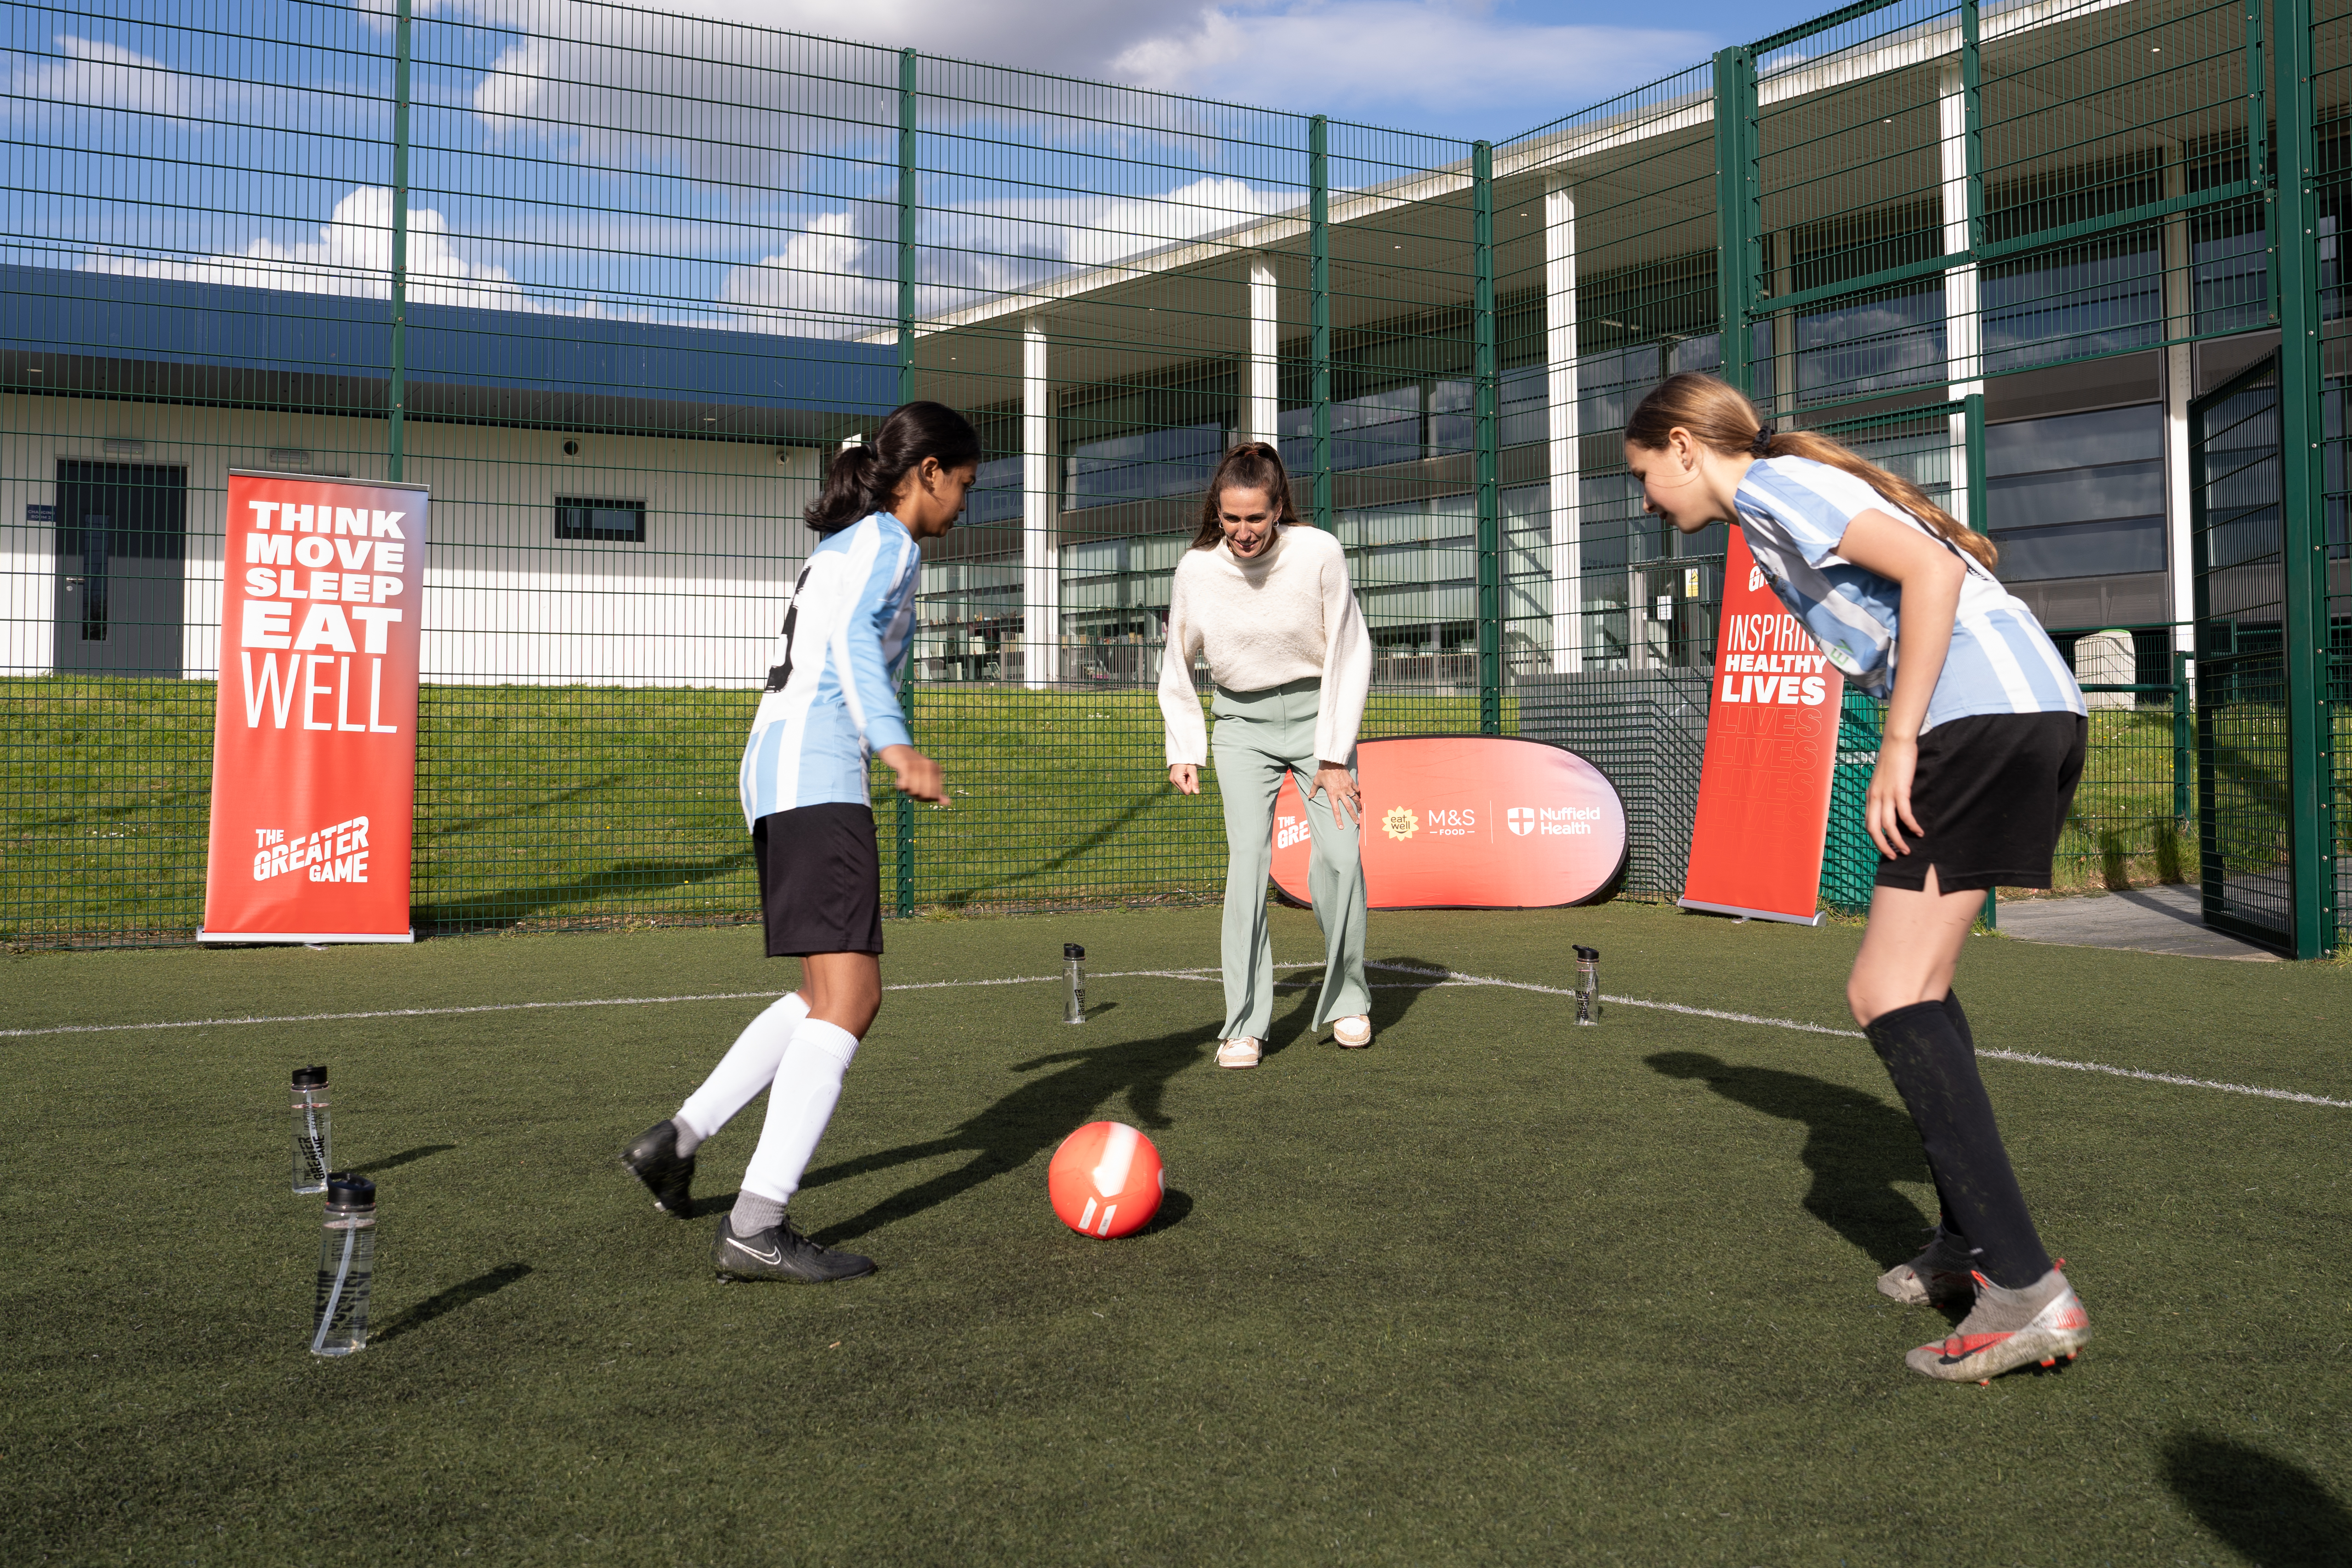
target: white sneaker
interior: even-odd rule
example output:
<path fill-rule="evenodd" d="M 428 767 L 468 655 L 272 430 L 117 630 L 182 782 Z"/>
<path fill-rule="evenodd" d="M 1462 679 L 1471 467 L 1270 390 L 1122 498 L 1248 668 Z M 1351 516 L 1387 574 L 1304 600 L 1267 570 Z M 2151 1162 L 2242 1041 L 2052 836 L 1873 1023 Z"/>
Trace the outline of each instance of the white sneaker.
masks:
<path fill-rule="evenodd" d="M 1361 1015 L 1337 1020 L 1333 1023 L 1334 1037 L 1338 1044 L 1344 1048 L 1356 1049 L 1369 1047 L 1372 1040 L 1372 1028 L 1368 1016 Z"/>
<path fill-rule="evenodd" d="M 1244 1037 L 1225 1040 L 1219 1047 L 1214 1058 L 1220 1067 L 1231 1068 L 1249 1068 L 1259 1065 L 1261 1052 L 1259 1039 Z"/>

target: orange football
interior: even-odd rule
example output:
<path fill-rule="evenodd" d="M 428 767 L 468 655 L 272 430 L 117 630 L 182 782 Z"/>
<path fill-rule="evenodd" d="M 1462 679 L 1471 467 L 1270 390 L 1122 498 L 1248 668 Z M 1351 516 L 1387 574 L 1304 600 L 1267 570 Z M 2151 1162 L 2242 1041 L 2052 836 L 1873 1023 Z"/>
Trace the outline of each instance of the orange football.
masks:
<path fill-rule="evenodd" d="M 1160 1205 L 1165 1184 L 1163 1164 L 1155 1145 L 1137 1129 L 1118 1121 L 1089 1122 L 1068 1136 L 1055 1152 L 1048 1172 L 1049 1198 L 1057 1215 L 1073 1229 L 1088 1237 L 1115 1238 L 1132 1235 L 1149 1223 Z"/>

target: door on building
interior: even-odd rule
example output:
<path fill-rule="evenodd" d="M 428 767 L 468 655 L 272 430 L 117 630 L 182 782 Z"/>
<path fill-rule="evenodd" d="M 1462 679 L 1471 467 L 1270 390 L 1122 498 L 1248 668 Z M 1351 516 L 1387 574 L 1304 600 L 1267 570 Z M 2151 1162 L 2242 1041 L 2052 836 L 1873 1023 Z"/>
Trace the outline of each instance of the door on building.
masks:
<path fill-rule="evenodd" d="M 183 672 L 185 468 L 178 466 L 121 464 L 65 459 L 57 465 L 56 508 L 55 668 L 58 673 L 83 672 L 178 679 Z"/>
<path fill-rule="evenodd" d="M 2284 467 L 2277 360 L 2274 353 L 2190 404 L 2192 562 L 2195 622 L 2197 769 L 2203 914 L 2208 924 L 2259 942 L 2291 947 L 2294 932 L 2289 754 L 2284 658 Z"/>

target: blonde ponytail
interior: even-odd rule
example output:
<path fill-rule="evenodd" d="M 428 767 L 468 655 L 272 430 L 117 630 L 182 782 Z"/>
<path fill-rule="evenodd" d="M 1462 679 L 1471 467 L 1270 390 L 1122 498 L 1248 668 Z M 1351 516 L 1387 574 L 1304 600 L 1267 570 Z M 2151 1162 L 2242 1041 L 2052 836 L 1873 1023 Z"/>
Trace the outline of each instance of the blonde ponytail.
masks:
<path fill-rule="evenodd" d="M 1862 480 L 1940 537 L 1990 571 L 1997 564 L 1998 552 L 1989 536 L 1968 530 L 1908 479 L 1873 463 L 1833 438 L 1811 431 L 1776 431 L 1766 426 L 1751 401 L 1717 376 L 1686 371 L 1669 377 L 1643 399 L 1624 426 L 1625 442 L 1650 450 L 1665 448 L 1671 430 L 1681 427 L 1707 448 L 1725 456 L 1801 457 L 1835 468 Z"/>

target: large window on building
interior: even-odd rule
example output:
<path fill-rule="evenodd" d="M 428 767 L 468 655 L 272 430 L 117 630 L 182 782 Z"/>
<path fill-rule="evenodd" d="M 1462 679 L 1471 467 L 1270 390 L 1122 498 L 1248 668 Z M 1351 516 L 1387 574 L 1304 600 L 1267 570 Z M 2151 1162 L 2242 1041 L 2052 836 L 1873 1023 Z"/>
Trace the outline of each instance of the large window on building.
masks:
<path fill-rule="evenodd" d="M 2145 405 L 1991 425 L 1987 430 L 1988 522 L 2000 553 L 2000 574 L 2010 582 L 2104 576 L 2161 571 L 2165 566 L 2165 513 L 2160 406 Z"/>

